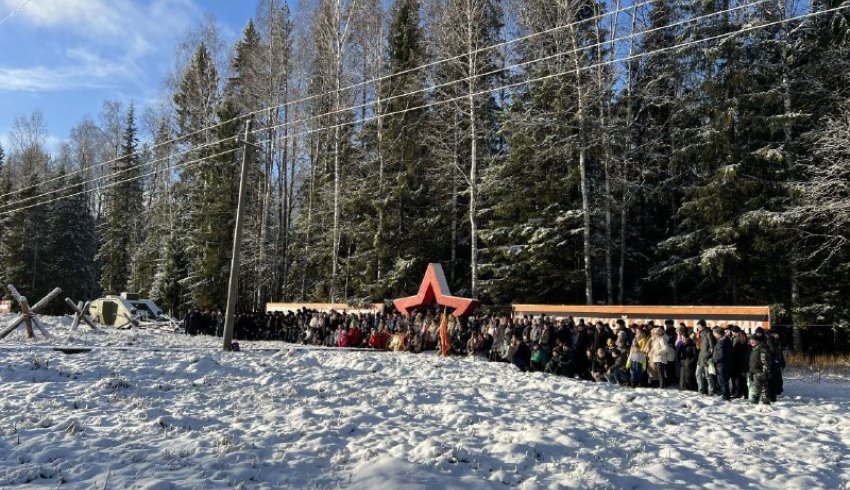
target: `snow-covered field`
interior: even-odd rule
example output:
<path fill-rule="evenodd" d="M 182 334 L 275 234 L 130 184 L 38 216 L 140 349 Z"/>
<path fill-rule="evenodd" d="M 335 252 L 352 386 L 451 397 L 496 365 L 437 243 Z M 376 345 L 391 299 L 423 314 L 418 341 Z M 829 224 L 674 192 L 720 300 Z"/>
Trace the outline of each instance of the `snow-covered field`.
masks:
<path fill-rule="evenodd" d="M 53 319 L 48 324 L 54 340 L 24 341 L 18 331 L 0 344 L 0 487 L 89 488 L 426 488 L 671 488 L 676 487 L 850 489 L 850 382 L 842 379 L 816 383 L 803 377 L 786 380 L 786 397 L 768 409 L 669 390 L 627 389 L 545 375 L 520 373 L 510 366 L 459 358 L 363 351 L 316 350 L 279 343 L 242 342 L 243 353 L 221 353 L 216 339 L 143 331 L 68 332 L 68 320 Z M 92 352 L 70 355 L 50 349 L 55 344 L 93 346 Z"/>

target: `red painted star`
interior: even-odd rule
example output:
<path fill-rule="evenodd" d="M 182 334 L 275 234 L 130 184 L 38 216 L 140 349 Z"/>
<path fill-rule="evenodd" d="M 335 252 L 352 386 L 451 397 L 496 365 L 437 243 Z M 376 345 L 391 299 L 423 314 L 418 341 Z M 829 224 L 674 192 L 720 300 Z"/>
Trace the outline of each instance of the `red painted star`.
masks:
<path fill-rule="evenodd" d="M 417 295 L 395 300 L 394 305 L 401 313 L 406 315 L 413 309 L 434 303 L 454 309 L 453 316 L 458 317 L 467 316 L 474 312 L 479 305 L 479 301 L 474 299 L 452 296 L 445 277 L 444 271 L 439 263 L 430 263 L 427 269 Z"/>

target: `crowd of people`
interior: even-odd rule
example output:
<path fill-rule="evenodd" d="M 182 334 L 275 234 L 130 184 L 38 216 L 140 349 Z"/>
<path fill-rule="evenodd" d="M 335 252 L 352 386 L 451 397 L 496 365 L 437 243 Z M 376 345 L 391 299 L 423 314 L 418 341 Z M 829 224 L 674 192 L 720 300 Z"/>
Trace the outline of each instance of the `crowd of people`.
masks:
<path fill-rule="evenodd" d="M 537 316 L 518 318 L 475 317 L 467 319 L 447 318 L 447 328 L 450 354 L 473 356 L 495 362 L 507 362 L 524 371 L 539 371 L 551 374 L 634 387 L 679 388 L 729 400 L 739 399 L 768 404 L 783 392 L 782 373 L 785 366 L 781 341 L 776 333 L 758 328 L 750 336 L 735 325 L 711 328 L 701 319 L 694 328 L 668 320 L 663 325 L 628 323 L 622 318 L 611 324 L 598 321 L 592 324 L 582 319 Z M 250 313 L 237 315 L 234 322 L 234 337 L 243 340 L 275 340 L 319 346 L 421 352 L 442 348 L 440 332 L 441 316 L 432 309 L 407 316 L 397 313 L 358 313 L 320 312 L 303 309 L 294 312 Z M 191 335 L 221 335 L 225 316 L 220 310 L 188 312 L 184 320 L 185 332 Z"/>

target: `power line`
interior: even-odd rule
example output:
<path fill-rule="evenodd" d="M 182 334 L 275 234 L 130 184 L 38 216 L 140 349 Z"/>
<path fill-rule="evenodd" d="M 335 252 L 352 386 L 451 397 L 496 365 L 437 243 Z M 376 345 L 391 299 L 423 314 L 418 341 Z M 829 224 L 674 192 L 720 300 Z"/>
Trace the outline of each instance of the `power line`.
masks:
<path fill-rule="evenodd" d="M 1 25 L 18 12 L 27 6 L 32 0 L 26 0 L 26 1 L 11 11 L 1 20 L 0 21 L 0 25 Z"/>
<path fill-rule="evenodd" d="M 367 80 L 354 83 L 339 89 L 303 97 L 277 105 L 255 110 L 220 122 L 154 145 L 146 149 L 151 150 L 174 143 L 232 122 L 241 120 L 251 116 L 305 102 L 332 94 L 349 90 L 427 68 L 433 66 L 526 40 L 563 29 L 602 18 L 614 14 L 618 15 L 623 12 L 651 4 L 659 0 L 649 0 L 639 4 L 636 4 L 592 17 L 561 25 L 507 41 L 468 51 L 460 55 L 430 62 L 408 69 Z M 2 194 L 0 198 L 20 193 L 35 187 L 73 176 L 79 173 L 109 164 L 128 157 L 141 155 L 142 149 L 135 152 L 121 156 L 81 169 L 34 184 Z M 314 117 L 321 117 L 325 114 Z"/>
<path fill-rule="evenodd" d="M 151 165 L 172 159 L 178 156 L 197 151 L 208 147 L 213 146 L 237 139 L 236 135 L 224 138 L 180 151 L 167 156 L 155 159 L 105 175 L 100 176 L 87 180 L 60 188 L 55 189 L 36 195 L 19 199 L 11 203 L 0 204 L 0 209 L 19 204 L 62 192 L 85 184 L 94 183 L 136 170 L 146 166 Z M 66 174 L 50 180 L 55 180 L 74 174 Z M 96 188 L 91 191 L 99 190 L 101 188 Z M 87 167 L 88 170 L 93 167 Z"/>
<path fill-rule="evenodd" d="M 710 41 L 732 38 L 744 33 L 784 24 L 846 9 L 850 9 L 850 5 L 838 7 L 796 16 L 776 21 L 744 27 L 735 31 L 720 34 L 673 45 L 616 59 L 609 60 L 560 72 L 503 85 L 480 91 L 397 111 L 385 115 L 369 117 L 354 121 L 314 129 L 286 136 L 290 137 L 302 134 L 307 134 L 364 122 L 381 117 L 398 114 L 433 106 L 440 105 L 459 100 L 532 83 L 557 77 L 574 74 L 578 72 L 675 50 Z M 67 196 L 63 196 L 15 209 L 0 212 L 1 216 L 46 204 L 75 195 L 92 192 L 96 189 L 92 189 Z M 167 168 L 172 169 L 184 166 L 228 153 L 237 150 L 232 149 L 225 152 L 193 161 L 177 164 Z M 133 177 L 102 187 L 104 188 L 156 174 L 150 173 L 140 176 Z M 265 140 L 258 143 L 270 142 Z"/>
<path fill-rule="evenodd" d="M 384 103 L 395 99 L 417 94 L 427 92 L 459 83 L 493 75 L 505 71 L 552 59 L 619 42 L 655 32 L 696 22 L 717 16 L 760 5 L 774 0 L 758 0 L 758 1 L 740 5 L 716 12 L 682 20 L 675 23 L 631 33 L 629 35 L 610 40 L 601 41 L 594 44 L 579 47 L 538 58 L 509 65 L 486 72 L 448 81 L 435 85 L 419 89 L 409 92 L 367 102 L 334 111 L 330 111 L 319 115 L 309 116 L 300 120 L 283 123 L 253 130 L 252 133 L 257 133 L 275 128 L 285 127 L 334 114 L 347 112 L 353 110 L 366 108 L 372 105 Z M 386 117 L 395 113 L 379 114 L 373 118 Z M 468 93 L 463 96 L 468 98 Z M 410 110 L 417 110 L 417 107 Z"/>
<path fill-rule="evenodd" d="M 472 75 L 464 78 L 451 80 L 443 83 L 401 94 L 323 113 L 296 120 L 256 129 L 251 132 L 253 134 L 309 122 L 315 119 L 363 108 L 416 94 L 435 90 L 459 83 L 464 82 L 535 63 L 611 44 L 662 30 L 700 21 L 716 16 L 759 5 L 773 0 L 761 0 L 727 9 L 682 20 L 675 23 L 635 32 L 612 40 L 607 40 L 557 53 L 547 56 L 505 66 L 488 72 Z M 140 166 L 151 165 L 183 154 L 227 141 L 230 137 L 208 143 L 181 151 L 176 154 L 142 163 L 138 166 L 121 170 L 110 175 L 110 177 L 131 171 Z M 62 192 L 79 184 L 73 185 L 49 191 L 0 206 L 0 208 L 12 206 Z M 294 135 L 305 134 L 343 126 L 335 125 L 328 128 L 318 128 Z M 388 113 L 374 115 L 372 119 L 392 116 L 406 111 Z M 100 176 L 83 183 L 96 182 L 108 177 Z M 73 174 L 67 174 L 47 181 L 66 177 Z M 244 119 L 257 111 L 239 117 Z M 409 109 L 417 110 L 430 104 Z M 365 122 L 365 119 L 352 122 Z M 470 96 L 466 93 L 463 97 Z"/>
<path fill-rule="evenodd" d="M 52 203 L 61 200 L 93 192 L 99 190 L 110 188 L 125 183 L 152 176 L 157 174 L 159 170 L 149 173 L 131 177 L 122 180 L 109 183 L 97 189 L 89 189 L 65 195 L 16 209 L 0 212 L 0 216 L 3 216 L 28 209 Z M 193 164 L 202 162 L 214 158 L 222 156 L 238 151 L 238 148 L 234 148 L 198 159 L 180 163 L 169 166 L 167 170 L 173 170 Z M 74 188 L 84 185 L 80 183 L 67 188 Z"/>

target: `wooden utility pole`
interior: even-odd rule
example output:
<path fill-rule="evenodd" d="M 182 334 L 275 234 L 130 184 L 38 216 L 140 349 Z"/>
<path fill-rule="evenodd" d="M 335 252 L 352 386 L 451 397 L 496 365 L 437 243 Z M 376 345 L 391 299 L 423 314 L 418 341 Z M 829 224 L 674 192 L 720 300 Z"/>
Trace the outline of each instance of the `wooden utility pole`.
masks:
<path fill-rule="evenodd" d="M 229 279 L 223 338 L 223 351 L 230 351 L 233 337 L 236 302 L 240 264 L 240 254 L 241 236 L 244 213 L 248 160 L 248 152 L 251 120 L 247 119 L 243 144 L 243 150 L 236 218 L 234 229 L 231 266 Z"/>

